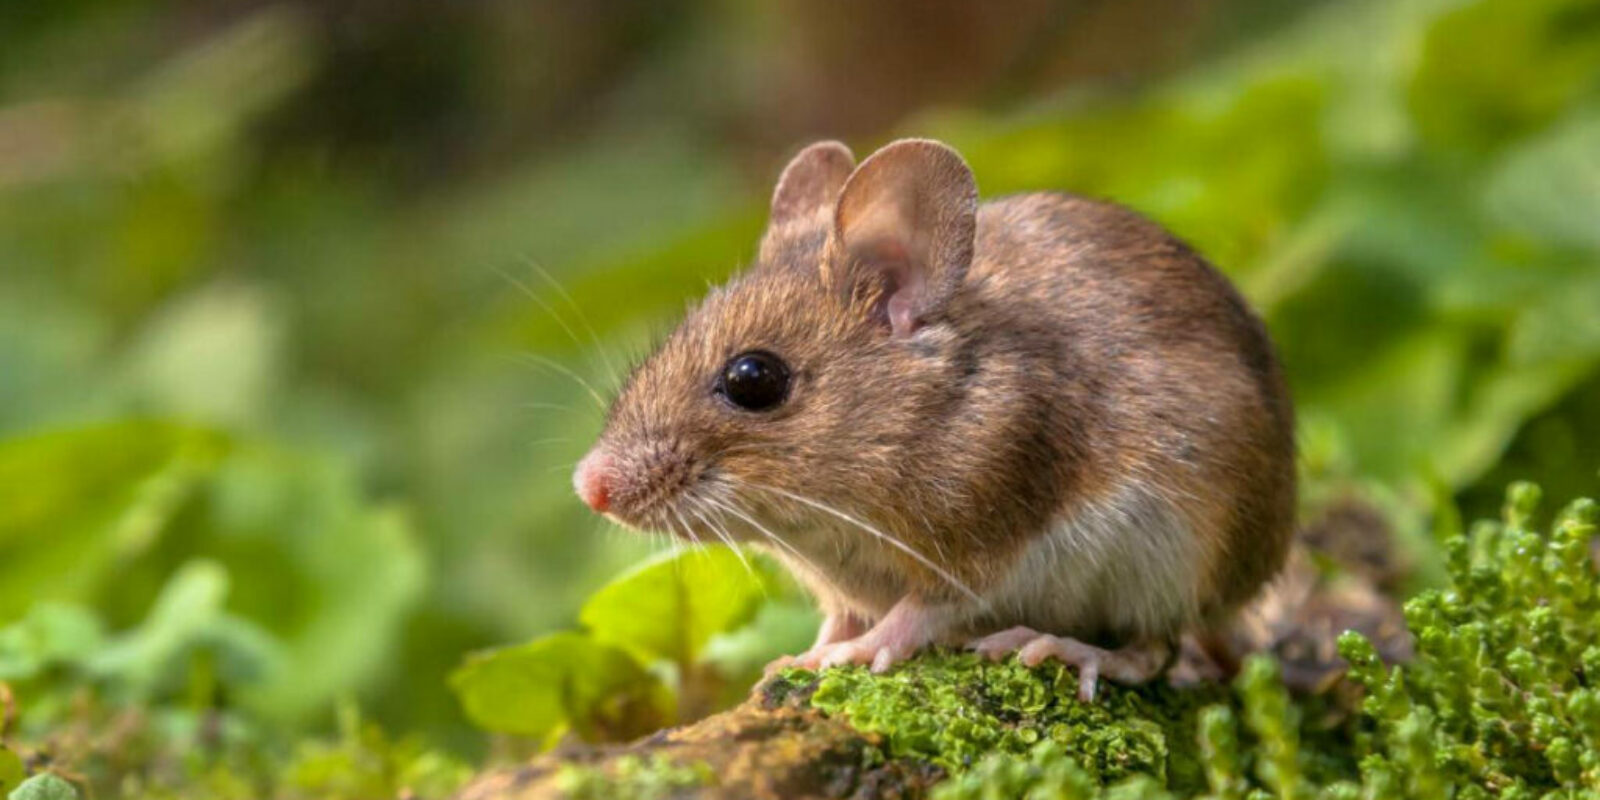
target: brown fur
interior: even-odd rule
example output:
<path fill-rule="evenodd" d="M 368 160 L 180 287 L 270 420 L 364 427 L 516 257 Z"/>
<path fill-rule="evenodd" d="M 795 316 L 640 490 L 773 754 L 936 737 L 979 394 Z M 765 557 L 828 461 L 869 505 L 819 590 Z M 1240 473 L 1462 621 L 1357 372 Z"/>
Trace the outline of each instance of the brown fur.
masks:
<path fill-rule="evenodd" d="M 1022 194 L 977 205 L 965 164 L 940 144 L 903 141 L 867 161 L 840 188 L 849 153 L 834 143 L 807 148 L 784 173 L 758 264 L 708 296 L 632 375 L 611 410 L 601 443 L 614 457 L 611 513 L 626 523 L 711 537 L 707 516 L 738 538 L 767 545 L 815 591 L 826 610 L 874 619 L 905 595 L 933 603 L 974 603 L 921 561 L 833 515 L 748 483 L 810 497 L 896 537 L 981 596 L 1005 579 L 1029 544 L 1091 504 L 1111 502 L 1130 485 L 1164 499 L 1198 543 L 1194 585 L 1170 588 L 1190 600 L 1151 630 L 1109 630 L 1092 618 L 1074 627 L 1118 638 L 1167 635 L 1216 621 L 1253 595 L 1283 563 L 1294 510 L 1293 424 L 1287 391 L 1263 326 L 1224 277 L 1161 227 L 1121 207 L 1057 193 Z M 780 355 L 794 373 L 788 401 L 772 412 L 754 413 L 733 408 L 713 394 L 716 378 L 729 357 L 757 348 Z M 1027 605 L 975 614 L 975 627 L 997 627 L 1040 619 Z M 735 507 L 801 552 L 779 547 L 754 524 L 695 499 L 708 496 Z M 1105 580 L 1106 603 L 1133 602 Z M 910 314 L 892 324 L 891 306 Z M 1079 569 L 1069 552 L 1061 569 Z"/>

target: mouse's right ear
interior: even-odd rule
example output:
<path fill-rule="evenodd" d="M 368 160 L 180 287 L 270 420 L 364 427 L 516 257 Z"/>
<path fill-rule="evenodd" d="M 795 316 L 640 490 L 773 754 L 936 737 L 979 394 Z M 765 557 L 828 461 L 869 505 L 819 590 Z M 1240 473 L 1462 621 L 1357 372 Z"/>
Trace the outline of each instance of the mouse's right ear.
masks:
<path fill-rule="evenodd" d="M 870 311 L 898 337 L 908 336 L 942 311 L 961 286 L 974 253 L 978 192 L 971 169 L 956 151 L 938 141 L 906 138 L 887 145 L 862 162 L 842 188 L 835 212 L 831 256 L 824 260 L 825 283 L 850 296 L 874 298 Z"/>
<path fill-rule="evenodd" d="M 855 165 L 853 154 L 847 146 L 837 141 L 819 141 L 805 148 L 795 155 L 781 174 L 772 197 L 769 227 L 777 227 L 792 221 L 804 219 L 822 210 L 832 208 Z"/>

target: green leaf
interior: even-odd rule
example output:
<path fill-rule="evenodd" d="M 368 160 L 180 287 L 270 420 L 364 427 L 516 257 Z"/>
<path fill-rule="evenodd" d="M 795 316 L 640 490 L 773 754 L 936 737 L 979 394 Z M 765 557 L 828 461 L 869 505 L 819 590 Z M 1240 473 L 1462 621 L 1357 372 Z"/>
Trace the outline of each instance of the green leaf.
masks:
<path fill-rule="evenodd" d="M 527 644 L 473 654 L 449 679 L 469 718 L 478 726 L 491 731 L 547 739 L 570 727 L 588 740 L 631 738 L 659 727 L 669 716 L 670 697 L 660 681 L 623 651 L 577 633 L 565 632 L 539 638 Z"/>
<path fill-rule="evenodd" d="M 51 773 L 42 773 L 26 780 L 9 794 L 9 800 L 77 800 L 78 793 L 71 783 Z"/>
<path fill-rule="evenodd" d="M 651 560 L 602 587 L 584 604 L 579 617 L 598 639 L 618 646 L 645 664 L 663 659 L 682 666 L 697 662 L 712 636 L 730 632 L 749 622 L 773 587 L 769 568 L 742 559 L 738 553 L 723 546 L 673 552 Z"/>
<path fill-rule="evenodd" d="M 161 676 L 176 654 L 221 616 L 229 585 L 228 574 L 221 566 L 212 562 L 194 562 L 185 566 L 169 581 L 143 624 L 97 655 L 91 662 L 91 669 L 100 675 L 121 677 L 137 687 L 150 686 Z"/>
<path fill-rule="evenodd" d="M 214 561 L 198 560 L 185 564 L 168 581 L 145 620 L 139 626 L 123 634 L 87 659 L 87 666 L 93 674 L 112 681 L 140 701 L 161 690 L 170 690 L 195 677 L 190 673 L 199 657 L 206 663 L 205 674 L 239 688 L 282 674 L 285 656 L 281 644 L 252 623 L 223 610 L 232 583 L 227 569 Z"/>
<path fill-rule="evenodd" d="M 118 564 L 149 550 L 157 542 L 200 480 L 213 468 L 225 445 L 221 438 L 205 431 L 147 422 L 133 422 L 60 431 L 0 441 L 0 619 L 12 618 L 40 600 L 80 600 L 100 590 Z"/>
<path fill-rule="evenodd" d="M 0 629 L 0 680 L 22 680 L 34 677 L 38 672 L 54 663 L 79 661 L 100 647 L 105 634 L 98 618 L 85 609 L 71 605 L 43 602 L 33 606 L 24 619 Z"/>
<path fill-rule="evenodd" d="M 724 677 L 748 676 L 752 684 L 761 674 L 766 664 L 782 655 L 803 652 L 815 640 L 820 617 L 813 601 L 796 595 L 764 601 L 753 619 L 738 630 L 712 639 L 701 654 L 700 661 L 712 667 Z"/>
<path fill-rule="evenodd" d="M 21 758 L 14 752 L 0 744 L 0 794 L 8 794 L 24 782 L 26 772 Z"/>

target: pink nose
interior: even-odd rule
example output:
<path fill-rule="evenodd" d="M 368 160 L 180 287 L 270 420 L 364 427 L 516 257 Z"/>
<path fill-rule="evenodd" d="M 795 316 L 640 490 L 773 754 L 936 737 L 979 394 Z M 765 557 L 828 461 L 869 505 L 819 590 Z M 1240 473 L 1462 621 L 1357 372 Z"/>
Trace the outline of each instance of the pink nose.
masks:
<path fill-rule="evenodd" d="M 612 463 L 610 455 L 597 448 L 583 458 L 576 467 L 573 478 L 574 487 L 579 497 L 594 511 L 604 513 L 609 507 L 611 490 L 610 486 Z"/>

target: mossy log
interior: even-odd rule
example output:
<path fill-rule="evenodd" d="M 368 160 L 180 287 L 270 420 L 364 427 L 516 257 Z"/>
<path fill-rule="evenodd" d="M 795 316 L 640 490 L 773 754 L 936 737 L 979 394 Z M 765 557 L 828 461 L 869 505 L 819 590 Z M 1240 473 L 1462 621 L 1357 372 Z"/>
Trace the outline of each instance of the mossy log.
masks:
<path fill-rule="evenodd" d="M 462 800 L 629 797 L 684 797 L 764 800 L 859 797 L 921 797 L 944 774 L 942 769 L 912 758 L 882 759 L 883 736 L 859 732 L 846 722 L 810 707 L 805 697 L 757 693 L 742 705 L 685 727 L 664 731 L 628 746 L 574 749 L 550 754 L 525 766 L 485 776 L 461 794 Z"/>
<path fill-rule="evenodd" d="M 1053 664 L 1030 670 L 1010 661 L 990 665 L 970 655 L 939 653 L 922 656 L 882 677 L 856 668 L 822 674 L 788 671 L 759 684 L 745 702 L 729 711 L 625 745 L 564 747 L 524 765 L 483 775 L 460 794 L 460 800 L 627 798 L 925 798 L 949 772 L 965 769 L 992 751 L 1024 752 L 1036 741 L 1054 741 L 1069 749 L 1095 780 L 1109 782 L 1123 776 L 1153 774 L 1170 786 L 1202 786 L 1195 734 L 1201 709 L 1229 698 L 1216 660 L 1191 642 L 1172 673 L 1185 688 L 1165 684 L 1132 690 L 1108 686 L 1093 705 L 1077 703 L 1071 671 Z M 1308 528 L 1285 574 L 1222 639 L 1223 658 L 1264 651 L 1276 653 L 1285 681 L 1333 718 L 1348 711 L 1354 694 L 1339 679 L 1345 668 L 1336 651 L 1337 634 L 1349 628 L 1363 631 L 1389 659 L 1407 659 L 1411 649 L 1398 605 L 1386 592 L 1396 582 L 1385 536 L 1366 518 L 1330 516 L 1323 521 L 1342 530 Z M 1351 542 L 1377 535 L 1378 547 L 1348 551 Z M 1330 552 L 1325 541 L 1342 542 L 1341 552 Z M 1330 558 L 1346 568 L 1328 571 Z"/>

